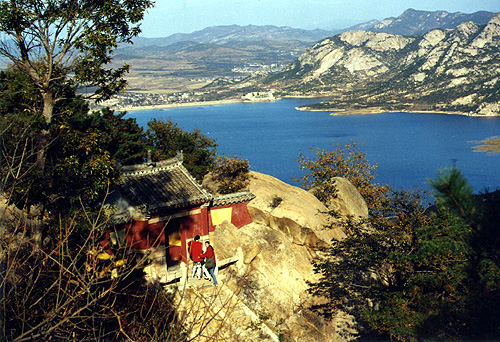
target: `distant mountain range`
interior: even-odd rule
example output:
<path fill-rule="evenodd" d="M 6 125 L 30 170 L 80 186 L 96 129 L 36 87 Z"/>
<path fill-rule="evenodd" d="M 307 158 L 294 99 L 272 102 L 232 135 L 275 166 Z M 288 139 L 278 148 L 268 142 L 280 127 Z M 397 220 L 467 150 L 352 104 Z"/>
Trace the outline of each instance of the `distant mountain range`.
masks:
<path fill-rule="evenodd" d="M 232 66 L 239 67 L 249 63 L 272 64 L 287 64 L 293 62 L 308 46 L 325 38 L 344 32 L 356 30 L 365 30 L 411 36 L 424 33 L 436 28 L 447 29 L 453 29 L 463 21 L 471 21 L 478 25 L 484 25 L 493 17 L 494 13 L 482 11 L 470 14 L 462 13 L 450 13 L 443 11 L 432 12 L 409 9 L 397 18 L 388 18 L 381 21 L 374 20 L 341 30 L 307 30 L 288 27 L 264 26 L 249 25 L 245 26 L 232 25 L 228 26 L 214 26 L 187 34 L 180 33 L 160 38 L 150 38 L 138 37 L 134 39 L 134 44 L 121 46 L 116 50 L 115 60 L 143 59 L 166 60 L 180 61 L 185 56 L 190 58 L 187 62 L 197 64 L 216 72 L 215 75 L 227 75 Z M 211 60 L 211 56 L 220 60 Z"/>
<path fill-rule="evenodd" d="M 458 111 L 481 115 L 500 115 L 500 13 L 496 13 L 486 25 L 479 25 L 469 21 L 463 22 L 453 29 L 434 29 L 424 34 L 413 36 L 396 35 L 382 32 L 362 31 L 349 31 L 323 40 L 313 45 L 284 71 L 256 79 L 255 84 L 267 83 L 269 87 L 282 90 L 283 94 L 304 95 L 337 94 L 334 101 L 313 106 L 318 109 L 358 109 L 379 107 L 385 110 L 412 110 L 416 108 L 423 110 Z M 412 27 L 416 29 L 423 26 L 413 21 Z M 438 14 L 434 12 L 432 16 L 438 18 Z M 409 18 L 413 15 L 402 15 Z"/>
<path fill-rule="evenodd" d="M 174 34 L 167 37 L 155 38 L 136 37 L 133 45 L 121 45 L 116 52 L 116 58 L 120 59 L 143 58 L 147 56 L 153 58 L 168 59 L 175 55 L 179 56 L 184 53 L 189 54 L 196 60 L 198 56 L 193 56 L 193 52 L 199 52 L 204 64 L 211 55 L 217 56 L 221 54 L 229 56 L 231 52 L 235 57 L 235 66 L 242 65 L 242 58 L 248 58 L 248 63 L 272 63 L 272 58 L 276 58 L 275 63 L 290 63 L 309 46 L 313 43 L 340 33 L 355 30 L 363 30 L 411 36 L 424 33 L 436 28 L 447 29 L 453 29 L 463 21 L 471 21 L 478 25 L 485 25 L 492 17 L 494 13 L 483 11 L 470 14 L 462 13 L 450 13 L 443 11 L 432 12 L 409 9 L 397 18 L 387 18 L 381 21 L 374 20 L 341 30 L 308 30 L 286 27 L 247 25 L 214 26 L 187 34 L 183 33 Z M 216 51 L 218 46 L 222 46 L 224 51 Z"/>
<path fill-rule="evenodd" d="M 396 18 L 388 18 L 381 21 L 374 20 L 341 30 L 307 30 L 285 27 L 247 25 L 214 26 L 187 34 L 182 33 L 160 38 L 149 38 L 139 37 L 134 40 L 134 45 L 119 46 L 115 54 L 114 61 L 119 64 L 126 63 L 133 65 L 129 81 L 131 89 L 154 92 L 159 85 L 180 81 L 179 85 L 173 88 L 180 90 L 185 88 L 186 82 L 201 77 L 208 80 L 219 77 L 239 78 L 257 70 L 266 70 L 270 67 L 278 66 L 278 70 L 290 64 L 297 65 L 297 59 L 309 47 L 329 37 L 334 41 L 339 40 L 338 35 L 342 33 L 362 30 L 377 33 L 395 34 L 409 37 L 423 34 L 433 29 L 454 29 L 463 22 L 471 22 L 478 27 L 485 26 L 495 13 L 482 11 L 470 14 L 460 13 L 450 13 L 443 11 L 420 11 L 409 9 Z M 138 79 L 141 84 L 133 84 Z M 155 82 L 148 82 L 149 77 Z"/>
<path fill-rule="evenodd" d="M 314 42 L 343 32 L 355 30 L 368 30 L 376 32 L 383 32 L 402 35 L 412 35 L 421 34 L 435 28 L 448 29 L 454 28 L 464 21 L 471 21 L 479 25 L 485 25 L 495 13 L 483 11 L 468 14 L 459 12 L 453 13 L 442 11 L 429 12 L 409 9 L 397 18 L 392 17 L 381 20 L 373 20 L 340 30 L 324 30 L 320 29 L 308 30 L 283 26 L 278 27 L 270 25 L 260 26 L 255 25 L 241 26 L 237 25 L 221 26 L 214 26 L 190 33 L 179 33 L 160 38 L 149 38 L 139 37 L 134 39 L 135 47 L 157 46 L 159 47 L 187 41 L 203 44 L 215 44 L 222 45 L 237 41 L 291 41 Z"/>
<path fill-rule="evenodd" d="M 334 31 L 320 30 L 322 29 L 308 30 L 299 29 L 288 27 L 278 27 L 270 25 L 261 26 L 253 25 L 242 26 L 236 25 L 230 25 L 228 26 L 214 26 L 190 33 L 179 33 L 161 38 L 149 38 L 139 37 L 134 39 L 134 45 L 138 47 L 155 45 L 158 46 L 166 46 L 180 42 L 189 41 L 204 44 L 216 44 L 223 45 L 229 42 L 240 41 L 287 41 L 294 40 L 308 42 L 315 42 L 336 33 Z"/>
<path fill-rule="evenodd" d="M 461 22 L 471 21 L 478 25 L 485 25 L 493 17 L 494 13 L 485 11 L 480 11 L 470 14 L 463 13 L 459 12 L 451 13 L 444 11 L 421 11 L 412 9 L 408 9 L 402 14 L 396 18 L 392 17 L 387 18 L 381 21 L 375 20 L 348 28 L 337 33 L 356 30 L 366 30 L 376 32 L 382 32 L 407 36 L 411 36 L 425 33 L 435 28 L 446 29 L 455 29 Z"/>

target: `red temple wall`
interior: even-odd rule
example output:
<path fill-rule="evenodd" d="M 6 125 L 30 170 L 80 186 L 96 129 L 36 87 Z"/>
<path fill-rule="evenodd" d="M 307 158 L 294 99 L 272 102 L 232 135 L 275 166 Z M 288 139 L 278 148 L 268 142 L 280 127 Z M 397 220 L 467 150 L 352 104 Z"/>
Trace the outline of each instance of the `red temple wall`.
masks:
<path fill-rule="evenodd" d="M 217 209 L 232 208 L 231 219 L 231 223 L 238 228 L 242 227 L 253 222 L 253 221 L 248 211 L 247 204 L 249 203 L 240 203 L 224 206 L 209 208 L 215 210 Z M 214 231 L 216 227 L 213 223 L 210 215 L 208 215 L 209 219 L 209 231 L 212 232 Z"/>
<path fill-rule="evenodd" d="M 253 221 L 247 208 L 248 203 L 244 202 L 246 203 L 238 203 L 234 205 L 233 206 L 232 216 L 231 221 L 232 219 L 232 224 L 236 226 L 238 228 L 240 228 L 244 226 L 253 222 Z"/>
<path fill-rule="evenodd" d="M 125 239 L 129 248 L 137 250 L 146 250 L 152 247 L 164 245 L 168 245 L 168 255 L 172 261 L 181 260 L 188 263 L 187 242 L 193 239 L 195 235 L 206 236 L 216 228 L 211 219 L 210 210 L 231 208 L 231 223 L 238 228 L 253 222 L 247 208 L 247 203 L 238 203 L 231 205 L 211 208 L 205 207 L 199 207 L 177 212 L 172 212 L 152 217 L 148 220 L 140 221 L 134 221 L 121 227 L 125 229 Z"/>

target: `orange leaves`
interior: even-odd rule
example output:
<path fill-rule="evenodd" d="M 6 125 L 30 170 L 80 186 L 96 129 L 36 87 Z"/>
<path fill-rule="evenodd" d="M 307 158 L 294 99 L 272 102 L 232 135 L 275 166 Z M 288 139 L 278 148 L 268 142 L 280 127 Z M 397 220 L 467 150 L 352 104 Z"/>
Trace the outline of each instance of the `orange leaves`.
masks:
<path fill-rule="evenodd" d="M 309 158 L 301 153 L 299 158 L 300 168 L 309 170 L 309 173 L 297 180 L 303 187 L 315 189 L 315 194 L 321 201 L 326 202 L 330 199 L 335 197 L 335 187 L 331 180 L 335 177 L 341 177 L 346 178 L 356 187 L 367 203 L 368 207 L 373 210 L 378 210 L 383 207 L 383 202 L 386 201 L 389 189 L 389 185 L 381 185 L 372 183 L 375 177 L 371 171 L 376 169 L 377 164 L 370 164 L 366 159 L 366 154 L 361 152 L 356 142 L 351 142 L 344 145 L 337 144 L 336 148 L 330 151 L 326 150 L 316 149 L 314 158 Z"/>

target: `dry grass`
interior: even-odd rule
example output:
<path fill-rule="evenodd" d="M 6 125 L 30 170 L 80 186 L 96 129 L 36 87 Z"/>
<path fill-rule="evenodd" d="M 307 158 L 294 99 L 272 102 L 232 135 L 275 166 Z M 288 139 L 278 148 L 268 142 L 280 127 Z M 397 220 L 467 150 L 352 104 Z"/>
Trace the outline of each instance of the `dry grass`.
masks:
<path fill-rule="evenodd" d="M 196 79 L 206 76 L 207 72 L 199 69 L 201 67 L 187 61 L 179 60 L 177 61 L 153 58 L 145 58 L 143 59 L 122 60 L 118 59 L 111 65 L 114 67 L 128 63 L 130 66 L 130 71 L 125 77 L 128 83 L 127 91 L 142 93 L 148 93 L 167 94 L 171 93 L 192 91 L 201 88 L 208 83 L 201 81 L 192 81 Z M 201 76 L 192 76 L 198 74 Z"/>

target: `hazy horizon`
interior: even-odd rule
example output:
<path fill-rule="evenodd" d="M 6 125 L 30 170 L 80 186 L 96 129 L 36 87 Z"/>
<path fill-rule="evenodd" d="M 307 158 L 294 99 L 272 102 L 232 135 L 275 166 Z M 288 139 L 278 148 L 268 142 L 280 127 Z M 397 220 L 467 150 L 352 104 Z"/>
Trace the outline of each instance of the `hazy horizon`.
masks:
<path fill-rule="evenodd" d="M 319 29 L 332 30 L 345 28 L 375 19 L 380 20 L 390 17 L 397 17 L 409 8 L 426 11 L 438 11 L 472 13 L 479 11 L 500 12 L 500 1 L 496 0 L 458 0 L 451 3 L 434 0 L 411 0 L 407 1 L 381 0 L 375 2 L 364 0 L 267 0 L 213 0 L 209 1 L 193 0 L 181 0 L 174 2 L 157 0 L 155 7 L 149 10 L 143 22 L 141 37 L 164 37 L 178 33 L 191 33 L 211 26 L 234 25 L 263 25 L 286 26 L 301 29 Z"/>

